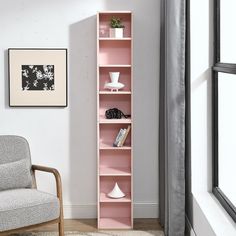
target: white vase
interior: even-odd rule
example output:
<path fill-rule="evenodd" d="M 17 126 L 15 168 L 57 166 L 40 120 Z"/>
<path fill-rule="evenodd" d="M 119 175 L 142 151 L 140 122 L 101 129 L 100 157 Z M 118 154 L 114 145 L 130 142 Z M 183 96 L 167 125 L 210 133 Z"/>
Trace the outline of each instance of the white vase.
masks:
<path fill-rule="evenodd" d="M 112 191 L 109 193 L 108 194 L 109 197 L 114 198 L 121 198 L 125 196 L 125 195 L 121 190 L 118 185 L 117 182 L 116 182 L 114 187 Z"/>
<path fill-rule="evenodd" d="M 109 72 L 110 78 L 112 83 L 118 83 L 120 72 Z"/>
<path fill-rule="evenodd" d="M 123 38 L 123 28 L 110 28 L 110 38 Z"/>

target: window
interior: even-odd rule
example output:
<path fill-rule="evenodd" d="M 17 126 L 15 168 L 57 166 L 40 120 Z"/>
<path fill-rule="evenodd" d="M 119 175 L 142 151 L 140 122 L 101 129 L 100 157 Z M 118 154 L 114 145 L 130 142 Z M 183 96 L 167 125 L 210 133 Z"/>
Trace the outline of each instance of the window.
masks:
<path fill-rule="evenodd" d="M 234 24 L 236 21 L 236 0 L 215 0 L 214 11 L 214 51 L 213 82 L 213 164 L 213 192 L 217 198 L 236 223 L 236 140 L 236 42 L 236 32 L 234 28 Z"/>

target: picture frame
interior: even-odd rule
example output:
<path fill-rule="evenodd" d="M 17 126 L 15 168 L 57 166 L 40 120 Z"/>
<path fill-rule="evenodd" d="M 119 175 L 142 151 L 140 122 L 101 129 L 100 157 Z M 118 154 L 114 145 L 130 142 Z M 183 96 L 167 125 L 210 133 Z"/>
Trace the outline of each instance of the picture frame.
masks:
<path fill-rule="evenodd" d="M 67 86 L 67 48 L 8 48 L 8 69 L 9 91 L 9 107 L 67 107 L 68 103 Z"/>

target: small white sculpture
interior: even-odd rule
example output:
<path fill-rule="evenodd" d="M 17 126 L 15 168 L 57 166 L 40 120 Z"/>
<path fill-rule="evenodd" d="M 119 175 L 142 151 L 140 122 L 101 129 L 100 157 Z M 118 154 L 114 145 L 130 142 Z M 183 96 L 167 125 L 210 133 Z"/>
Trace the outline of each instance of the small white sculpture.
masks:
<path fill-rule="evenodd" d="M 118 82 L 119 78 L 120 72 L 109 72 L 110 77 L 111 81 L 110 83 L 106 83 L 105 86 L 105 88 L 110 89 L 112 91 L 117 91 L 125 86 L 124 85 L 124 84 Z"/>
<path fill-rule="evenodd" d="M 125 195 L 121 190 L 118 185 L 117 182 L 116 182 L 114 187 L 112 191 L 109 193 L 108 194 L 109 197 L 112 198 L 121 198 L 125 196 Z"/>

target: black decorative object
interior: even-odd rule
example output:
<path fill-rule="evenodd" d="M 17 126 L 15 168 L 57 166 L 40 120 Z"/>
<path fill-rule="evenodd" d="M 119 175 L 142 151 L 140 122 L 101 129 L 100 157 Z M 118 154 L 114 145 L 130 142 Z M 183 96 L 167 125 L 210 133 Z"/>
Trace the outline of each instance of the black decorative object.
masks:
<path fill-rule="evenodd" d="M 54 83 L 54 65 L 22 65 L 22 90 L 45 90 L 43 91 L 51 90 L 55 90 Z"/>
<path fill-rule="evenodd" d="M 106 110 L 105 115 L 107 119 L 121 119 L 122 117 L 127 118 L 132 116 L 130 115 L 125 115 L 122 111 L 117 108 L 113 108 Z"/>

